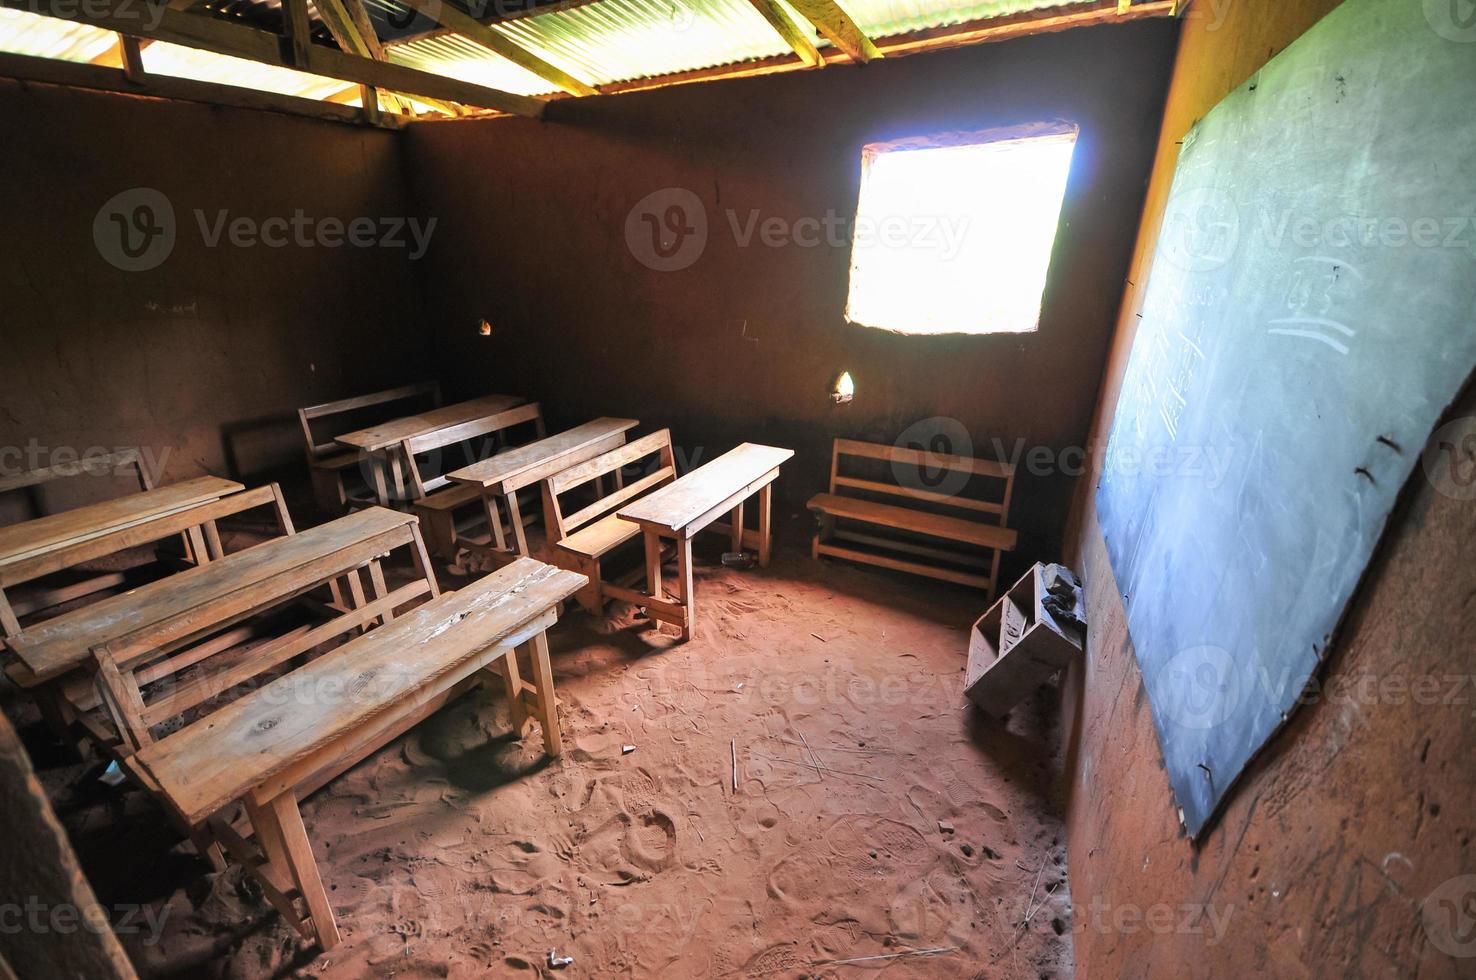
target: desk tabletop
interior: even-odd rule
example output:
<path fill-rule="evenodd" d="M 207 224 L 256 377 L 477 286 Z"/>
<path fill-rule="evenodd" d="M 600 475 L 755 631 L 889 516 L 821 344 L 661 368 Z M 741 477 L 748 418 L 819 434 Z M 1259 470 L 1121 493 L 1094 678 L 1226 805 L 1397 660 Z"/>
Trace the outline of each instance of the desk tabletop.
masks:
<path fill-rule="evenodd" d="M 616 512 L 621 518 L 639 523 L 648 528 L 676 533 L 756 482 L 763 480 L 794 455 L 793 450 L 757 444 L 745 443 Z"/>
<path fill-rule="evenodd" d="M 522 557 L 489 576 L 400 615 L 391 622 L 325 654 L 212 713 L 208 717 L 141 749 L 135 759 L 152 774 L 166 795 L 187 819 L 194 823 L 288 770 L 296 763 L 373 723 L 396 705 L 430 694 L 524 625 L 556 612 L 558 605 L 587 583 L 586 577 Z"/>
<path fill-rule="evenodd" d="M 337 436 L 337 442 L 355 449 L 370 452 L 382 451 L 413 437 L 467 422 L 524 404 L 527 398 L 514 395 L 489 395 L 480 398 L 441 407 L 424 413 L 403 417 L 363 429 Z"/>
<path fill-rule="evenodd" d="M 234 481 L 213 477 L 202 477 L 73 509 L 0 529 L 0 566 L 12 563 L 132 526 L 243 490 L 245 486 Z"/>
<path fill-rule="evenodd" d="M 299 569 L 352 545 L 414 522 L 415 516 L 374 506 L 294 535 L 275 538 L 201 566 L 182 571 L 40 623 L 6 642 L 35 677 L 27 681 L 32 684 L 64 674 L 84 663 L 95 646 L 191 612 L 231 594 L 255 588 L 264 580 Z"/>
<path fill-rule="evenodd" d="M 469 466 L 446 474 L 451 481 L 486 488 L 501 485 L 504 491 L 519 489 L 549 475 L 550 463 L 556 472 L 566 462 L 571 465 L 588 459 L 584 452 L 639 425 L 639 420 L 603 417 L 568 430 L 522 446 L 509 449 Z"/>

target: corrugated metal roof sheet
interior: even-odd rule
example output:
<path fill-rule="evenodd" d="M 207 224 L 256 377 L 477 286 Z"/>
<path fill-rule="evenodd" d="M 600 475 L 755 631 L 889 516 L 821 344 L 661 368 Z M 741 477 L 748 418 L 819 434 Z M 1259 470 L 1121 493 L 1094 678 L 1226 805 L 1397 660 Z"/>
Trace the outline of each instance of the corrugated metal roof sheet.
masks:
<path fill-rule="evenodd" d="M 388 47 L 385 52 L 390 61 L 520 95 L 541 95 L 550 93 L 554 88 L 550 83 L 523 68 L 493 54 L 487 49 L 459 35 L 442 35 Z"/>
<path fill-rule="evenodd" d="M 495 29 L 595 85 L 717 66 L 788 53 L 790 49 L 746 0 L 602 0 L 581 7 L 521 18 L 496 25 Z"/>
<path fill-rule="evenodd" d="M 841 5 L 868 36 L 875 39 L 973 21 L 1046 9 L 1067 7 L 1091 2 L 1091 0 L 841 0 Z"/>
<path fill-rule="evenodd" d="M 0 8 L 0 51 L 75 62 L 88 63 L 115 45 L 118 37 L 114 33 L 61 19 L 43 16 L 9 8 Z"/>
<path fill-rule="evenodd" d="M 283 68 L 211 53 L 163 42 L 155 42 L 142 50 L 145 72 L 217 83 L 313 99 L 321 99 L 345 89 L 350 83 Z"/>

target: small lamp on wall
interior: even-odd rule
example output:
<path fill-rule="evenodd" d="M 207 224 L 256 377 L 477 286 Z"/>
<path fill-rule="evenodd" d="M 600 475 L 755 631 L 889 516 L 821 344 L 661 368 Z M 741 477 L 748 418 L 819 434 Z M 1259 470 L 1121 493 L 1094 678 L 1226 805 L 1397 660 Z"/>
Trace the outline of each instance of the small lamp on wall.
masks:
<path fill-rule="evenodd" d="M 478 333 L 480 336 L 487 337 L 491 336 L 492 332 L 492 326 L 489 321 L 484 318 L 479 321 L 478 326 Z"/>
<path fill-rule="evenodd" d="M 831 398 L 837 405 L 849 403 L 853 399 L 855 392 L 855 384 L 849 372 L 844 370 L 835 380 L 832 387 Z"/>

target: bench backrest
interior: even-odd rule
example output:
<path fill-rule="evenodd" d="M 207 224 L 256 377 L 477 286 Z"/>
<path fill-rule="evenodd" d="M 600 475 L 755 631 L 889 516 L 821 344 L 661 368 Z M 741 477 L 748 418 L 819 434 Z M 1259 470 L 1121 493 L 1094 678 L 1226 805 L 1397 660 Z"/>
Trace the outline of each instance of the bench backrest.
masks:
<path fill-rule="evenodd" d="M 441 391 L 437 382 L 423 382 L 317 405 L 299 408 L 298 415 L 305 439 L 307 455 L 309 462 L 345 452 L 334 440 L 336 436 L 359 426 L 333 422 L 335 418 L 368 409 L 402 401 L 429 399 L 433 407 L 441 406 Z M 314 432 L 314 422 L 320 430 L 326 430 L 327 439 L 320 441 Z"/>
<path fill-rule="evenodd" d="M 68 463 L 60 463 L 12 474 L 0 476 L 0 493 L 32 487 L 59 479 L 83 474 L 102 475 L 130 468 L 135 471 L 141 490 L 146 491 L 153 489 L 153 481 L 144 464 L 140 450 L 136 448 L 128 448 L 109 453 L 87 456 Z"/>
<path fill-rule="evenodd" d="M 170 731 L 195 724 L 246 688 L 269 679 L 294 660 L 391 621 L 409 605 L 440 595 L 415 519 L 408 518 L 390 528 L 370 528 L 347 535 L 307 564 L 285 569 L 254 585 L 219 597 L 91 648 L 99 696 L 119 734 L 122 752 L 134 751 L 155 740 L 157 726 L 173 721 Z M 294 626 L 264 642 L 242 647 L 242 633 L 230 627 L 304 597 L 325 619 Z M 380 559 L 401 548 L 408 549 L 417 577 L 390 592 Z M 193 667 L 188 677 L 176 676 Z"/>
<path fill-rule="evenodd" d="M 829 492 L 839 495 L 862 496 L 869 494 L 898 497 L 971 512 L 970 516 L 981 514 L 996 515 L 988 523 L 1007 524 L 1013 488 L 1014 468 L 1011 464 L 986 459 L 945 454 L 926 450 L 836 438 L 833 450 Z M 852 460 L 865 460 L 869 463 L 856 463 Z"/>
<path fill-rule="evenodd" d="M 548 523 L 546 531 L 552 544 L 639 496 L 673 481 L 676 475 L 670 430 L 661 429 L 548 478 L 542 482 L 544 510 Z M 585 486 L 612 473 L 614 488 L 608 493 L 597 492 L 597 500 L 567 514 L 560 496 Z M 643 469 L 650 470 L 632 482 L 626 484 L 622 470 L 652 457 Z"/>
<path fill-rule="evenodd" d="M 466 465 L 489 457 L 506 443 L 506 431 L 516 426 L 529 423 L 533 426 L 535 439 L 544 438 L 545 427 L 539 403 L 534 402 L 413 437 L 401 442 L 401 457 L 407 461 L 408 475 L 415 498 L 421 498 L 447 485 L 450 481 L 443 473 L 458 466 L 445 467 L 438 458 L 431 467 L 425 467 L 419 457 L 452 446 L 462 446 Z"/>

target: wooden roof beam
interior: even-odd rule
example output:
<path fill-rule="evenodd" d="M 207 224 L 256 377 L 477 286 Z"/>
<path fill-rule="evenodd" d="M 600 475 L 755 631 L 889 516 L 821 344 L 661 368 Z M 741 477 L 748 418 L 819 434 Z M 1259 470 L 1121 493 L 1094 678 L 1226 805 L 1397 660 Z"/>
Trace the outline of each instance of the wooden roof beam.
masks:
<path fill-rule="evenodd" d="M 404 5 L 423 14 L 455 34 L 461 35 L 548 82 L 569 95 L 586 96 L 598 94 L 598 90 L 561 70 L 520 45 L 443 0 L 398 0 Z"/>
<path fill-rule="evenodd" d="M 883 57 L 882 53 L 859 27 L 846 11 L 833 0 L 790 0 L 793 7 L 816 27 L 822 35 L 854 62 L 863 63 Z"/>
<path fill-rule="evenodd" d="M 825 62 L 816 45 L 811 31 L 798 23 L 774 0 L 749 0 L 755 8 L 801 60 L 812 67 L 823 67 Z"/>
<path fill-rule="evenodd" d="M 305 63 L 300 63 L 290 41 L 283 36 L 204 15 L 148 6 L 127 0 L 95 0 L 79 5 L 67 0 L 0 0 L 0 5 L 134 36 L 162 41 L 278 67 L 291 68 L 326 77 L 469 106 L 537 118 L 543 115 L 545 101 L 518 95 L 384 61 L 377 61 L 322 46 L 308 46 Z"/>

